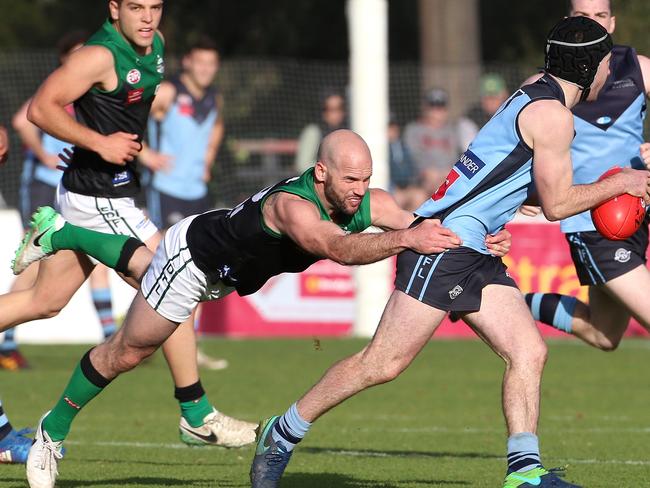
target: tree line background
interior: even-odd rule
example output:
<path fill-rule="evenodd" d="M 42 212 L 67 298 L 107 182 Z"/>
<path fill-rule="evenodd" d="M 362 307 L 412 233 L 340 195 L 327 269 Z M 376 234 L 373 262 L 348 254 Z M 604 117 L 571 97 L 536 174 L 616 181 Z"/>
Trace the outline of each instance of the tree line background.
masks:
<path fill-rule="evenodd" d="M 204 32 L 217 40 L 225 57 L 287 57 L 328 60 L 345 60 L 349 54 L 344 0 L 312 0 L 299 2 L 294 0 L 247 0 L 236 2 L 229 0 L 166 0 L 163 28 L 171 52 L 178 54 L 198 35 Z M 486 61 L 539 63 L 541 56 L 540 42 L 554 22 L 566 13 L 567 3 L 563 0 L 530 0 L 519 2 L 508 0 L 479 0 L 478 5 L 480 22 L 482 59 Z M 76 28 L 95 29 L 107 15 L 107 2 L 103 0 L 0 0 L 2 19 L 0 23 L 0 49 L 41 48 L 52 46 L 64 31 Z M 389 0 L 390 57 L 394 60 L 419 60 L 418 0 Z M 650 3 L 646 0 L 618 0 L 613 4 L 618 26 L 614 39 L 617 43 L 634 45 L 641 53 L 650 53 L 650 38 L 647 34 L 647 23 L 650 18 Z M 463 42 L 463 32 L 459 29 L 458 42 Z"/>

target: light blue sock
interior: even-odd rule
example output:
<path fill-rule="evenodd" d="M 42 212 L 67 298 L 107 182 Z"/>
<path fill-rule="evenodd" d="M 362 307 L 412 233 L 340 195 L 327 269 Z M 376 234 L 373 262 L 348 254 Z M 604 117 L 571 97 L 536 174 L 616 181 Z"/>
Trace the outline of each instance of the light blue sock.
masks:
<path fill-rule="evenodd" d="M 302 440 L 310 428 L 311 424 L 302 418 L 298 412 L 296 403 L 295 402 L 279 420 L 272 432 L 272 437 L 276 442 L 281 441 L 288 451 L 292 451 L 297 443 Z"/>
<path fill-rule="evenodd" d="M 508 437 L 507 446 L 508 474 L 514 472 L 523 472 L 537 467 L 541 467 L 541 463 L 539 451 L 539 444 L 538 437 L 532 433 L 524 432 Z"/>
<path fill-rule="evenodd" d="M 15 337 L 15 328 L 12 328 L 5 331 L 3 340 L 0 344 L 0 352 L 6 352 L 15 350 L 17 347 L 14 337 Z"/>

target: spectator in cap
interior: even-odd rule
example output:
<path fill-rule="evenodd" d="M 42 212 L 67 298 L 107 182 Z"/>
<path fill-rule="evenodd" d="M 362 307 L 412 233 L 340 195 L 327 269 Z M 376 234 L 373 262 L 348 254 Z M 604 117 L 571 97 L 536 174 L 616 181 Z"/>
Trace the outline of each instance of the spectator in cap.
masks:
<path fill-rule="evenodd" d="M 404 141 L 412 156 L 415 164 L 415 168 L 422 187 L 430 195 L 444 180 L 451 167 L 466 148 L 457 123 L 450 122 L 448 109 L 449 99 L 447 92 L 440 88 L 434 88 L 425 93 L 421 115 L 419 119 L 408 124 L 404 132 Z"/>
<path fill-rule="evenodd" d="M 502 76 L 495 73 L 489 73 L 481 76 L 480 87 L 480 102 L 471 107 L 467 112 L 465 117 L 473 122 L 478 129 L 482 128 L 496 112 L 498 109 L 507 98 L 509 94 L 506 84 Z"/>
<path fill-rule="evenodd" d="M 320 97 L 321 112 L 320 121 L 316 123 L 311 123 L 304 127 L 300 134 L 294 164 L 296 170 L 301 173 L 314 165 L 318 156 L 318 150 L 321 140 L 332 131 L 346 127 L 346 110 L 344 97 L 340 92 L 330 89 L 325 89 Z"/>

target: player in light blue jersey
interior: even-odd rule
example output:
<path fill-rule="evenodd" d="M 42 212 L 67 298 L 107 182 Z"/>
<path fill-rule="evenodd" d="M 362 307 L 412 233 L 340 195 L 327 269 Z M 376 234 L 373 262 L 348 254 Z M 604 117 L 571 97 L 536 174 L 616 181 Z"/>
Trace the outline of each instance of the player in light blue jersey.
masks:
<path fill-rule="evenodd" d="M 140 158 L 148 167 L 155 170 L 146 199 L 151 218 L 160 228 L 167 229 L 187 216 L 205 212 L 212 207 L 208 194 L 207 184 L 211 177 L 211 171 L 223 138 L 224 130 L 222 111 L 223 102 L 221 94 L 212 86 L 219 67 L 219 56 L 215 42 L 207 38 L 203 38 L 193 44 L 183 59 L 183 71 L 178 77 L 162 82 L 151 111 L 148 127 L 148 149 L 141 153 Z"/>
<path fill-rule="evenodd" d="M 567 238 L 580 283 L 589 286 L 589 305 L 569 296 L 552 293 L 528 293 L 526 298 L 535 318 L 560 330 L 571 333 L 598 348 L 608 351 L 616 349 L 624 334 L 631 316 L 637 319 L 645 328 L 650 330 L 650 307 L 645 297 L 650 287 L 650 273 L 645 265 L 648 242 L 647 220 L 634 235 L 624 241 L 609 241 L 596 231 L 588 211 L 578 215 L 562 220 L 561 227 Z M 581 103 L 573 108 L 576 135 L 572 145 L 574 180 L 579 183 L 589 183 L 597 180 L 611 166 L 642 168 L 650 164 L 650 144 L 643 141 L 643 124 L 646 113 L 646 101 L 650 91 L 650 58 L 638 54 L 630 46 L 614 46 L 607 80 L 596 101 Z M 597 21 L 611 34 L 616 27 L 610 0 L 572 0 L 570 15 L 581 15 Z"/>
<path fill-rule="evenodd" d="M 42 131 L 27 119 L 27 109 L 31 100 L 29 98 L 15 114 L 12 122 L 25 148 L 25 157 L 21 179 L 20 196 L 20 210 L 24 229 L 29 228 L 30 217 L 40 206 L 54 206 L 56 190 L 63 172 L 56 167 L 62 164 L 58 156 L 67 148 L 71 148 L 71 144 L 60 140 Z M 99 264 L 90 276 L 91 296 L 101 324 L 104 338 L 112 335 L 116 329 L 112 307 L 112 298 L 107 268 Z M 29 367 L 29 363 L 20 350 L 15 340 L 15 329 L 8 329 L 0 343 L 0 369 L 15 370 Z M 58 43 L 59 63 L 63 64 L 70 54 L 82 46 L 89 36 L 85 31 L 71 31 L 63 36 Z M 11 292 L 23 290 L 31 286 L 37 275 L 39 265 L 34 265 L 12 283 Z M 74 116 L 73 105 L 68 105 L 66 109 L 70 115 Z"/>
<path fill-rule="evenodd" d="M 271 417 L 261 428 L 251 474 L 253 488 L 276 488 L 295 447 L 316 419 L 343 401 L 366 388 L 392 380 L 407 368 L 449 311 L 467 322 L 488 345 L 506 362 L 503 382 L 503 409 L 509 435 L 507 444 L 508 464 L 504 487 L 575 487 L 542 466 L 536 433 L 539 410 L 541 377 L 546 357 L 546 347 L 522 296 L 500 259 L 490 254 L 483 241 L 505 225 L 524 201 L 534 178 L 544 213 L 554 221 L 588 209 L 624 191 L 650 200 L 648 189 L 650 172 L 627 169 L 611 177 L 590 185 L 572 185 L 570 146 L 573 135 L 573 120 L 570 109 L 582 99 L 596 97 L 607 76 L 612 40 L 603 27 L 590 19 L 573 17 L 561 20 L 550 33 L 546 46 L 546 75 L 537 82 L 516 91 L 480 132 L 435 194 L 416 211 L 419 218 L 414 225 L 436 218 L 462 238 L 463 246 L 439 254 L 425 255 L 407 250 L 398 256 L 395 287 L 372 341 L 360 352 L 333 365 L 316 385 L 279 417 Z"/>

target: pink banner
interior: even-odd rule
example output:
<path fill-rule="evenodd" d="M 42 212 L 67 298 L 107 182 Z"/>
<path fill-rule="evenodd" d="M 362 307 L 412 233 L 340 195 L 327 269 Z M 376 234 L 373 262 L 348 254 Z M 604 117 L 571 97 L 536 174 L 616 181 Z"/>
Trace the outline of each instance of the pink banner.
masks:
<path fill-rule="evenodd" d="M 350 334 L 355 313 L 353 268 L 341 266 L 329 261 L 320 261 L 301 274 L 286 274 L 273 278 L 256 294 L 242 298 L 234 293 L 221 300 L 204 304 L 200 320 L 200 333 L 234 336 L 337 336 Z M 568 245 L 557 224 L 535 223 L 512 223 L 508 227 L 513 236 L 513 247 L 504 260 L 512 277 L 517 281 L 522 292 L 555 292 L 575 296 L 587 302 L 587 287 L 580 287 L 570 255 Z M 475 337 L 474 333 L 462 322 L 453 323 L 446 318 L 435 334 L 439 337 Z M 627 335 L 647 335 L 646 330 L 632 320 Z M 550 327 L 540 324 L 541 332 L 547 336 L 569 337 Z M 378 303 L 377 307 L 383 307 L 384 303 Z"/>

